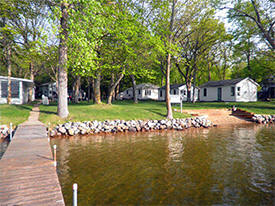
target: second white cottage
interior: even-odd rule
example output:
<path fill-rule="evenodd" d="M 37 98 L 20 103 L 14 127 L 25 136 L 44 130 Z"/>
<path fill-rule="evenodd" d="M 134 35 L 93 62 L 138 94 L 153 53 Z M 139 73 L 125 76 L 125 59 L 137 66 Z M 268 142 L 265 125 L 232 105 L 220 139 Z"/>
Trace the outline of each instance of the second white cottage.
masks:
<path fill-rule="evenodd" d="M 187 100 L 187 91 L 186 84 L 172 84 L 174 85 L 170 85 L 170 102 L 173 103 L 180 103 L 181 101 L 186 102 Z M 166 86 L 164 86 L 159 89 L 159 95 L 158 100 L 161 101 L 165 101 L 166 96 L 165 87 Z M 198 94 L 199 90 L 196 86 L 195 89 L 195 95 L 193 95 L 194 88 L 192 85 L 191 90 L 191 101 L 193 101 L 193 97 L 194 97 L 196 102 L 198 99 Z"/>
<path fill-rule="evenodd" d="M 257 101 L 257 88 L 259 84 L 255 82 L 255 81 L 248 77 L 246 78 L 241 78 L 228 80 L 214 81 L 210 81 L 200 86 L 200 101 L 216 101 L 237 102 L 253 102 Z"/>

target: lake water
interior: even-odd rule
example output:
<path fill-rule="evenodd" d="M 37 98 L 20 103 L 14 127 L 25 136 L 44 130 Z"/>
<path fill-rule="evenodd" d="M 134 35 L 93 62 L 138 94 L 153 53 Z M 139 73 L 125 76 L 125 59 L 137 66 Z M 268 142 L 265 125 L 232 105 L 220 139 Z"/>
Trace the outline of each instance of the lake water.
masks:
<path fill-rule="evenodd" d="M 273 205 L 275 188 L 275 126 L 265 126 L 250 124 L 244 125 L 222 127 L 207 129 L 190 129 L 182 132 L 176 131 L 114 135 L 62 138 L 51 139 L 51 144 L 58 144 L 58 173 L 66 205 L 72 205 L 72 183 L 78 183 L 78 203 L 83 206 L 90 205 Z"/>
<path fill-rule="evenodd" d="M 4 153 L 6 150 L 8 146 L 10 141 L 9 142 L 8 138 L 4 138 L 6 139 L 0 139 L 0 160 L 4 154 Z"/>

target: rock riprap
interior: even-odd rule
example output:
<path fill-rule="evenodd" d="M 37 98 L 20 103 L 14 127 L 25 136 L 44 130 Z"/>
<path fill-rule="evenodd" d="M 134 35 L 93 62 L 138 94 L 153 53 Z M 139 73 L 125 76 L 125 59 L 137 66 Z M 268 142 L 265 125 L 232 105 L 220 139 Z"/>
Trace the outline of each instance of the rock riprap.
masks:
<path fill-rule="evenodd" d="M 63 135 L 67 135 L 71 136 L 81 134 L 81 135 L 88 134 L 108 133 L 127 132 L 125 131 L 134 132 L 147 131 L 171 129 L 178 130 L 183 130 L 192 127 L 198 128 L 201 127 L 207 128 L 212 126 L 212 123 L 204 116 L 198 116 L 200 117 L 181 119 L 177 119 L 167 120 L 169 119 L 161 120 L 132 120 L 128 121 L 122 120 L 90 121 L 78 122 L 69 122 L 62 124 L 57 125 L 54 129 L 48 129 L 51 137 Z"/>
<path fill-rule="evenodd" d="M 0 138 L 5 138 L 9 135 L 10 131 L 8 126 L 6 125 L 0 125 Z"/>
<path fill-rule="evenodd" d="M 252 117 L 252 121 L 260 124 L 264 124 L 275 123 L 275 115 L 262 115 L 256 114 Z"/>

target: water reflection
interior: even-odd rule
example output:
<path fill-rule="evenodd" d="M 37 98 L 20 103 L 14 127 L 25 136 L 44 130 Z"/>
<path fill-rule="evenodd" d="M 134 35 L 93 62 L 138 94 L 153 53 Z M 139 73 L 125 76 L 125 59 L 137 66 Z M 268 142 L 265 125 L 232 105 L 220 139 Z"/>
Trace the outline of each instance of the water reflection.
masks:
<path fill-rule="evenodd" d="M 131 204 L 154 205 L 272 205 L 274 200 L 274 175 L 275 127 L 270 126 L 240 125 L 241 126 L 206 129 L 192 129 L 182 132 L 165 132 L 128 134 L 120 135 L 111 135 L 84 137 L 77 137 L 66 139 L 62 138 L 52 140 L 52 144 L 58 144 L 58 156 L 59 160 L 58 171 L 66 203 L 70 206 L 72 197 L 71 187 L 74 182 L 79 183 L 79 205 L 90 205 L 94 204 L 107 205 L 127 205 Z"/>
<path fill-rule="evenodd" d="M 0 159 L 1 159 L 5 152 L 8 146 L 10 141 L 9 142 L 8 138 L 4 138 L 6 139 L 0 139 Z"/>

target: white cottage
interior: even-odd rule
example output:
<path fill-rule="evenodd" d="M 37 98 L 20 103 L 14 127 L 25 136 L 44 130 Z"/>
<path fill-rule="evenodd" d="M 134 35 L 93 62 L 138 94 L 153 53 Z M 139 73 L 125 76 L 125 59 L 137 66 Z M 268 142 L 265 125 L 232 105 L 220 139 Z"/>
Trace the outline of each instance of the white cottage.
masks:
<path fill-rule="evenodd" d="M 200 101 L 218 101 L 239 102 L 244 102 L 257 101 L 257 88 L 259 84 L 255 82 L 255 81 L 248 77 L 246 78 L 241 78 L 229 80 L 214 81 L 210 81 L 200 86 Z"/>
<path fill-rule="evenodd" d="M 14 104 L 24 104 L 28 102 L 28 96 L 31 89 L 33 89 L 33 93 L 32 100 L 34 100 L 34 96 L 33 81 L 28 79 L 17 78 L 11 77 L 11 103 Z M 4 76 L 0 76 L 0 104 L 5 104 L 7 103 L 8 91 L 8 77 Z"/>
<path fill-rule="evenodd" d="M 136 90 L 137 96 L 139 100 L 157 100 L 158 98 L 158 91 L 159 87 L 155 85 L 148 83 L 143 83 L 136 86 Z M 119 94 L 119 98 L 122 99 L 132 99 L 133 97 L 133 88 L 128 88 L 123 92 Z"/>
<path fill-rule="evenodd" d="M 43 95 L 51 99 L 56 98 L 57 98 L 57 93 L 56 82 L 48 82 L 50 83 L 45 83 L 39 86 L 38 89 L 38 96 L 40 99 L 42 95 Z"/>
<path fill-rule="evenodd" d="M 170 99 L 171 103 L 180 103 L 182 99 L 182 101 L 187 101 L 187 89 L 186 84 L 172 84 L 174 85 L 170 85 Z M 158 100 L 161 101 L 165 101 L 166 95 L 165 90 L 166 86 L 164 86 L 159 89 L 159 95 Z M 195 93 L 194 97 L 196 102 L 198 100 L 198 96 L 199 90 L 196 86 L 195 88 Z M 193 92 L 194 87 L 192 85 L 191 87 L 191 101 L 193 101 Z"/>

